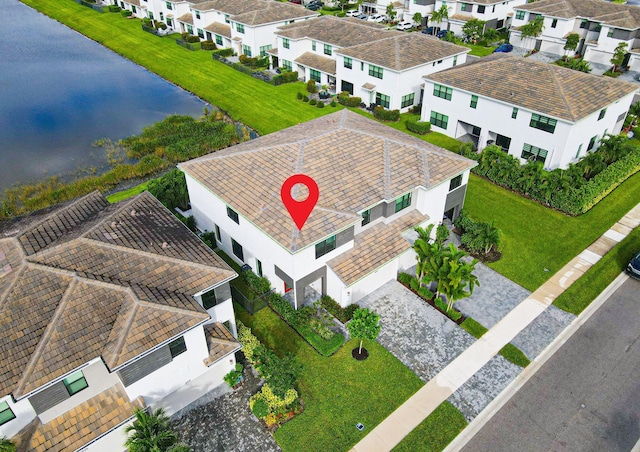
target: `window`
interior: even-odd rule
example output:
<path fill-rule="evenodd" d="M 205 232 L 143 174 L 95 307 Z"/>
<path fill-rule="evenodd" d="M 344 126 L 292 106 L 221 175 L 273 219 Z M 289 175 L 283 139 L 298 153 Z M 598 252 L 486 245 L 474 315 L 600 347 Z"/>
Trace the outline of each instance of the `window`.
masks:
<path fill-rule="evenodd" d="M 523 147 L 523 151 L 520 158 L 536 161 L 545 162 L 548 152 L 548 151 L 532 145 L 525 143 Z"/>
<path fill-rule="evenodd" d="M 198 20 L 199 19 L 201 18 L 200 13 L 201 12 L 196 10 L 195 12 L 195 16 Z"/>
<path fill-rule="evenodd" d="M 364 71 L 364 62 L 361 62 L 361 71 Z"/>
<path fill-rule="evenodd" d="M 183 336 L 182 336 L 169 343 L 169 348 L 171 355 L 172 359 L 183 353 L 187 350 L 186 344 Z"/>
<path fill-rule="evenodd" d="M 343 57 L 343 64 L 345 68 L 352 69 L 352 58 L 347 57 Z"/>
<path fill-rule="evenodd" d="M 332 46 L 328 44 L 324 44 L 324 54 L 327 55 L 331 56 L 332 54 Z"/>
<path fill-rule="evenodd" d="M 582 19 L 581 23 L 580 24 L 580 28 L 583 29 L 588 27 L 588 20 L 586 19 Z"/>
<path fill-rule="evenodd" d="M 457 64 L 457 57 L 459 56 L 455 55 L 453 59 L 453 63 L 452 65 L 454 68 Z"/>
<path fill-rule="evenodd" d="M 371 210 L 369 209 L 362 212 L 362 221 L 361 226 L 364 226 L 370 223 L 371 217 Z"/>
<path fill-rule="evenodd" d="M 341 91 L 345 91 L 349 93 L 351 95 L 353 95 L 354 91 L 353 90 L 354 86 L 352 83 L 345 80 L 342 80 L 341 85 Z"/>
<path fill-rule="evenodd" d="M 583 144 L 580 144 L 577 151 L 575 158 L 576 159 L 578 159 L 581 153 L 582 148 Z"/>
<path fill-rule="evenodd" d="M 433 95 L 447 100 L 451 100 L 452 96 L 452 88 L 443 86 L 438 84 L 434 84 L 434 88 Z"/>
<path fill-rule="evenodd" d="M 518 20 L 523 20 L 525 17 L 525 11 L 519 10 L 520 11 L 516 11 L 515 19 L 516 18 Z"/>
<path fill-rule="evenodd" d="M 451 179 L 450 184 L 449 191 L 451 191 L 461 186 L 462 179 L 462 175 L 459 175 Z"/>
<path fill-rule="evenodd" d="M 204 39 L 204 33 L 202 29 L 197 29 L 197 33 L 200 38 L 203 39 Z"/>
<path fill-rule="evenodd" d="M 314 41 L 312 41 L 312 50 L 315 51 L 316 51 L 316 42 Z"/>
<path fill-rule="evenodd" d="M 383 68 L 373 65 L 369 64 L 369 75 L 380 79 L 383 79 Z"/>
<path fill-rule="evenodd" d="M 311 79 L 319 83 L 321 82 L 321 75 L 320 71 L 314 69 L 310 69 L 310 79 Z"/>
<path fill-rule="evenodd" d="M 232 243 L 232 250 L 234 255 L 244 263 L 244 259 L 243 250 L 242 246 L 233 239 L 231 239 Z"/>
<path fill-rule="evenodd" d="M 132 5 L 132 10 L 131 8 L 132 13 L 135 13 L 133 14 L 137 13 L 137 10 L 135 5 Z"/>
<path fill-rule="evenodd" d="M 605 108 L 601 110 L 599 114 L 598 121 L 604 118 L 604 117 L 606 113 L 607 108 Z"/>
<path fill-rule="evenodd" d="M 614 32 L 614 28 L 609 28 L 609 30 L 607 34 L 607 37 L 613 37 Z"/>
<path fill-rule="evenodd" d="M 497 146 L 501 147 L 504 152 L 508 152 L 510 147 L 511 139 L 510 137 L 502 136 L 504 135 L 497 134 L 496 140 L 495 143 Z"/>
<path fill-rule="evenodd" d="M 448 121 L 448 116 L 432 111 L 431 114 L 430 121 L 432 125 L 439 127 L 443 129 L 447 129 Z"/>
<path fill-rule="evenodd" d="M 215 40 L 217 45 L 223 45 L 223 41 L 222 36 L 218 35 L 215 35 Z"/>
<path fill-rule="evenodd" d="M 187 25 L 187 32 L 192 35 L 193 33 L 193 27 L 191 25 Z"/>
<path fill-rule="evenodd" d="M 256 274 L 260 277 L 264 276 L 263 275 L 262 265 L 261 261 L 256 258 L 255 260 L 256 266 Z"/>
<path fill-rule="evenodd" d="M 552 21 L 551 26 L 551 28 L 556 28 L 558 20 L 554 18 Z"/>
<path fill-rule="evenodd" d="M 403 108 L 411 106 L 414 104 L 415 97 L 415 93 L 410 93 L 410 94 L 403 96 L 401 100 L 401 108 Z"/>
<path fill-rule="evenodd" d="M 229 207 L 227 207 L 227 213 L 228 217 L 238 224 L 239 224 L 239 218 L 238 213 Z"/>
<path fill-rule="evenodd" d="M 376 93 L 376 105 L 379 105 L 384 107 L 385 108 L 389 108 L 390 104 L 390 96 L 385 95 L 381 93 Z"/>
<path fill-rule="evenodd" d="M 283 48 L 289 49 L 290 47 L 290 40 L 287 38 L 283 38 Z"/>
<path fill-rule="evenodd" d="M 478 5 L 477 12 L 479 14 L 484 14 L 485 12 L 485 6 L 483 5 Z"/>
<path fill-rule="evenodd" d="M 461 3 L 461 11 L 466 12 L 472 12 L 472 5 L 467 3 Z"/>
<path fill-rule="evenodd" d="M 242 50 L 243 54 L 247 56 L 248 57 L 252 57 L 252 51 L 251 47 L 246 45 L 242 45 Z"/>
<path fill-rule="evenodd" d="M 152 20 L 154 19 L 153 13 L 152 12 L 148 12 L 148 18 Z"/>
<path fill-rule="evenodd" d="M 284 60 L 281 60 L 282 64 L 282 67 L 286 68 L 288 71 L 292 71 L 292 65 L 291 61 L 282 59 Z"/>
<path fill-rule="evenodd" d="M 166 20 L 166 24 L 170 27 L 172 27 L 173 26 L 172 19 L 168 18 Z"/>
<path fill-rule="evenodd" d="M 211 309 L 213 307 L 217 305 L 217 303 L 215 295 L 215 290 L 211 290 L 201 295 L 201 299 L 205 310 Z"/>
<path fill-rule="evenodd" d="M 13 412 L 9 406 L 7 402 L 1 402 L 0 405 L 0 425 L 2 425 L 16 418 L 15 414 Z"/>
<path fill-rule="evenodd" d="M 512 111 L 512 116 L 511 114 L 512 119 L 516 119 L 518 114 L 518 108 L 516 107 L 514 107 Z"/>
<path fill-rule="evenodd" d="M 536 114 L 532 114 L 530 123 L 530 127 L 538 129 L 550 133 L 554 133 L 557 122 L 557 120 L 551 118 Z"/>
<path fill-rule="evenodd" d="M 408 193 L 404 195 L 403 196 L 396 199 L 395 210 L 396 213 L 410 206 L 411 202 L 411 193 Z"/>
<path fill-rule="evenodd" d="M 218 225 L 215 225 L 215 233 L 216 239 L 218 242 L 222 242 L 221 239 L 221 234 L 220 229 Z"/>
<path fill-rule="evenodd" d="M 336 248 L 336 236 L 334 235 L 319 243 L 315 245 L 315 249 L 316 259 L 328 253 Z"/>
<path fill-rule="evenodd" d="M 598 137 L 597 138 L 597 135 L 592 137 L 587 148 L 587 152 L 593 149 L 594 148 Z"/>
<path fill-rule="evenodd" d="M 239 23 L 236 23 L 236 29 L 238 33 L 240 33 L 244 34 L 245 30 L 244 29 L 244 25 Z"/>
<path fill-rule="evenodd" d="M 166 7 L 168 10 L 172 10 L 173 8 L 173 6 L 171 2 L 166 2 Z"/>
<path fill-rule="evenodd" d="M 267 55 L 267 51 L 271 49 L 272 47 L 273 46 L 269 44 L 269 45 L 262 46 L 259 48 L 260 54 L 261 57 L 265 57 Z"/>
<path fill-rule="evenodd" d="M 225 14 L 225 23 L 230 23 L 229 16 L 230 15 Z"/>
<path fill-rule="evenodd" d="M 88 385 L 82 371 L 78 371 L 73 373 L 68 377 L 63 380 L 63 382 L 70 396 L 72 396 L 77 393 L 87 388 Z"/>
<path fill-rule="evenodd" d="M 478 101 L 478 96 L 474 95 L 471 96 L 470 106 L 471 108 L 476 109 Z"/>

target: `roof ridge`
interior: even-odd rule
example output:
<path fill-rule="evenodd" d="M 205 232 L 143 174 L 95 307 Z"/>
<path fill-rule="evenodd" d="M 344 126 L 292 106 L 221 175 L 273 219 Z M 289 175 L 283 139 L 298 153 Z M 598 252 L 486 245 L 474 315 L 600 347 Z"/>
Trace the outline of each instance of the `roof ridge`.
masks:
<path fill-rule="evenodd" d="M 113 217 L 122 212 L 126 208 L 132 204 L 137 200 L 144 194 L 148 192 L 146 190 L 137 195 L 130 198 L 111 205 L 117 206 L 115 210 L 108 215 L 106 215 L 104 219 L 96 224 L 90 228 L 83 234 L 79 237 L 83 238 L 89 234 L 103 225 L 110 220 L 113 221 Z"/>
<path fill-rule="evenodd" d="M 400 46 L 399 41 L 401 37 L 402 36 L 395 36 L 397 37 L 393 37 L 395 46 L 395 60 L 396 68 L 400 69 L 401 68 L 400 55 Z"/>
<path fill-rule="evenodd" d="M 22 274 L 25 272 L 28 267 L 28 262 L 26 259 L 26 254 L 17 237 L 10 237 L 9 239 L 13 240 L 17 242 L 16 247 L 21 254 L 22 264 L 20 269 L 18 270 L 17 275 L 12 283 L 11 283 L 2 291 L 0 291 L 0 302 L 5 299 L 6 296 L 12 292 L 15 286 L 20 279 Z M 2 307 L 2 303 L 0 303 L 0 308 Z M 0 243 L 2 240 L 0 238 Z"/>
<path fill-rule="evenodd" d="M 391 199 L 391 169 L 390 154 L 389 141 L 386 137 L 384 140 L 383 153 L 383 164 L 384 168 L 383 181 L 384 185 L 383 189 L 384 195 L 384 199 Z"/>
<path fill-rule="evenodd" d="M 178 307 L 166 305 L 154 302 L 148 300 L 144 300 L 138 297 L 136 301 L 139 306 L 151 308 L 156 309 L 160 309 L 166 311 L 188 315 L 195 317 L 199 317 L 206 316 L 206 318 L 210 318 L 209 313 L 203 312 L 193 311 Z M 171 292 L 170 290 L 166 292 Z"/>
<path fill-rule="evenodd" d="M 422 152 L 423 165 L 424 169 L 425 183 L 425 188 L 431 187 L 430 186 L 430 169 L 429 165 L 427 152 Z"/>
<path fill-rule="evenodd" d="M 567 97 L 561 83 L 560 84 L 557 78 L 557 73 L 562 71 L 556 70 L 556 68 L 561 69 L 561 68 L 557 66 L 553 66 L 545 63 L 546 69 L 551 73 L 551 77 L 553 81 L 561 96 L 563 103 L 573 122 L 577 121 L 576 120 L 576 116 L 572 108 L 567 101 Z M 567 69 L 568 71 L 572 71 L 571 69 Z M 578 72 L 577 70 L 573 72 Z"/>
<path fill-rule="evenodd" d="M 123 346 L 127 336 L 130 332 L 131 328 L 139 307 L 138 298 L 133 291 L 131 287 L 128 287 L 125 291 L 127 292 L 133 304 L 131 311 L 130 311 L 124 326 L 117 334 L 117 340 L 114 348 L 115 352 L 111 352 L 116 365 L 112 367 L 117 367 L 117 362 L 119 361 Z M 113 327 L 117 322 L 117 316 L 109 333 L 114 332 Z M 124 302 L 123 302 L 120 306 L 120 311 Z M 121 314 L 118 311 L 118 316 Z M 108 340 L 104 342 L 108 342 Z"/>

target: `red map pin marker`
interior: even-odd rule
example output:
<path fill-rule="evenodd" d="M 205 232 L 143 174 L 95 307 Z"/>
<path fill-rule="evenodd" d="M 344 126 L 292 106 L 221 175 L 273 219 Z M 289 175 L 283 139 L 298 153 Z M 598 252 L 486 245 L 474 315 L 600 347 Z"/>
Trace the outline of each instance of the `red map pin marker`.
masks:
<path fill-rule="evenodd" d="M 285 206 L 299 230 L 301 230 L 315 206 L 319 198 L 319 188 L 315 181 L 309 176 L 302 174 L 296 174 L 286 179 L 281 188 L 281 198 Z M 307 187 L 309 194 L 305 200 L 301 201 L 295 200 L 291 195 L 291 190 L 295 184 L 301 184 Z"/>

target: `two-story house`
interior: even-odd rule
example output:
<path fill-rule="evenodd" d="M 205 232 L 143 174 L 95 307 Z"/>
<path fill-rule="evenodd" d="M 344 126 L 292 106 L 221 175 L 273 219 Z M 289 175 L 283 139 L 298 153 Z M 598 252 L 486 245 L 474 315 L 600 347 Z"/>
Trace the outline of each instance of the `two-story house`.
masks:
<path fill-rule="evenodd" d="M 431 122 L 432 128 L 454 138 L 460 138 L 473 141 L 480 150 L 490 143 L 501 146 L 504 151 L 524 162 L 528 160 L 542 161 L 546 169 L 564 168 L 597 148 L 600 139 L 607 134 L 618 134 L 621 130 L 628 110 L 638 86 L 634 84 L 585 73 L 516 56 L 495 54 L 464 65 L 425 77 L 425 93 L 421 120 Z"/>
<path fill-rule="evenodd" d="M 303 306 L 305 289 L 308 285 L 336 299 L 343 307 L 352 303 L 396 277 L 398 271 L 414 266 L 416 259 L 409 240 L 415 226 L 441 222 L 444 215 L 455 217 L 463 205 L 469 173 L 474 162 L 345 109 L 341 111 L 178 165 L 185 174 L 193 211 L 199 227 L 215 232 L 218 245 L 239 263 L 250 265 L 257 274 L 267 277 L 279 292 L 290 293 L 295 307 Z M 319 199 L 302 230 L 298 230 L 281 200 L 281 186 L 290 176 L 301 173 L 311 176 L 319 187 Z M 307 197 L 305 185 L 293 186 L 292 196 L 299 201 Z"/>
<path fill-rule="evenodd" d="M 511 18 L 515 7 L 525 4 L 528 0 L 440 0 L 436 0 L 432 10 L 439 11 L 444 5 L 448 10 L 448 18 L 443 21 L 440 25 L 443 29 L 447 29 L 458 35 L 462 35 L 462 29 L 468 20 L 475 18 L 486 22 L 485 28 L 503 29 L 509 27 Z M 421 5 L 416 5 L 411 7 L 419 10 Z"/>
<path fill-rule="evenodd" d="M 130 424 L 135 408 L 163 406 L 170 415 L 195 399 L 204 390 L 212 389 L 223 382 L 223 376 L 236 365 L 234 354 L 240 347 L 234 338 L 235 324 L 229 281 L 238 275 L 148 192 L 111 206 L 98 191 L 82 198 L 0 224 L 0 398 L 0 436 L 11 438 L 20 450 L 37 451 L 62 450 L 119 451 L 124 449 L 125 426 Z"/>
<path fill-rule="evenodd" d="M 551 53 L 560 56 L 567 53 L 564 48 L 568 34 L 578 34 L 580 39 L 576 52 L 589 62 L 611 66 L 611 59 L 617 46 L 623 42 L 627 44 L 627 53 L 622 67 L 628 66 L 633 70 L 640 71 L 640 7 L 596 0 L 540 0 L 533 3 L 516 7 L 509 41 L 516 46 Z M 520 27 L 534 20 L 537 16 L 542 16 L 544 27 L 539 37 L 522 39 Z"/>

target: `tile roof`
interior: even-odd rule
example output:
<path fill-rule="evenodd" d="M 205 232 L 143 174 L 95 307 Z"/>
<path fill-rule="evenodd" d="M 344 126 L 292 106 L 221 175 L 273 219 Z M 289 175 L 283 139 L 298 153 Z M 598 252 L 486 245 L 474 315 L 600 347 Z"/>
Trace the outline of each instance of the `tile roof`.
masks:
<path fill-rule="evenodd" d="M 356 282 L 397 257 L 413 246 L 400 234 L 428 220 L 429 216 L 420 214 L 416 209 L 387 224 L 380 223 L 355 236 L 353 248 L 331 260 L 327 264 L 348 287 Z"/>
<path fill-rule="evenodd" d="M 425 79 L 501 101 L 557 118 L 573 122 L 577 121 L 609 105 L 624 96 L 637 90 L 637 85 L 605 77 L 598 76 L 516 56 L 497 55 L 426 76 Z"/>
<path fill-rule="evenodd" d="M 20 397 L 100 356 L 112 369 L 209 319 L 209 314 L 193 299 L 194 294 L 232 278 L 236 274 L 148 192 L 110 206 L 99 193 L 95 192 L 75 201 L 41 212 L 0 224 L 0 331 L 0 393 Z"/>
<path fill-rule="evenodd" d="M 221 323 L 215 322 L 204 325 L 205 336 L 207 340 L 209 355 L 208 357 L 204 359 L 204 364 L 209 366 L 225 356 L 241 348 L 240 344 L 224 326 Z"/>
<path fill-rule="evenodd" d="M 191 12 L 190 12 L 181 16 L 177 19 L 180 23 L 181 22 L 193 25 L 194 24 L 193 17 Z"/>
<path fill-rule="evenodd" d="M 346 20 L 330 15 L 325 15 L 315 19 L 293 23 L 279 28 L 276 32 L 277 35 L 294 39 L 306 38 L 334 45 L 342 48 L 365 43 L 404 33 L 396 31 L 382 29 L 376 26 L 372 26 L 370 22 L 359 20 Z"/>
<path fill-rule="evenodd" d="M 135 408 L 144 409 L 144 402 L 138 398 L 131 403 L 122 385 L 118 383 L 45 424 L 41 423 L 38 417 L 33 422 L 12 438 L 19 452 L 74 451 L 80 448 L 134 417 Z"/>
<path fill-rule="evenodd" d="M 264 6 L 262 9 L 235 15 L 231 17 L 231 20 L 250 26 L 255 26 L 289 20 L 316 17 L 320 14 L 298 5 L 291 3 L 284 3 L 272 1 L 263 2 Z"/>
<path fill-rule="evenodd" d="M 529 11 L 553 17 L 566 18 L 586 18 L 590 20 L 613 26 L 632 30 L 640 28 L 640 7 L 597 0 L 539 0 L 533 3 L 515 7 L 515 9 Z"/>
<path fill-rule="evenodd" d="M 383 67 L 399 71 L 419 66 L 458 54 L 467 53 L 470 49 L 420 33 L 403 33 L 386 38 L 336 51 L 336 53 L 368 62 Z"/>
<path fill-rule="evenodd" d="M 224 24 L 217 22 L 213 22 L 205 27 L 204 29 L 213 33 L 226 37 L 230 38 L 231 36 L 231 30 L 229 25 Z"/>
<path fill-rule="evenodd" d="M 265 7 L 266 0 L 254 0 L 250 1 L 244 0 L 212 0 L 204 2 L 197 5 L 200 10 L 215 10 L 232 16 L 262 9 Z"/>
<path fill-rule="evenodd" d="M 336 75 L 336 61 L 330 58 L 326 57 L 310 52 L 306 52 L 293 61 L 297 63 L 320 71 L 327 74 L 332 75 Z"/>
<path fill-rule="evenodd" d="M 391 200 L 420 186 L 430 188 L 474 166 L 474 162 L 350 111 L 344 110 L 240 144 L 208 156 L 182 163 L 179 167 L 240 213 L 242 222 L 248 220 L 291 252 L 295 252 L 359 221 L 361 211 L 385 199 Z M 302 231 L 298 231 L 280 200 L 280 189 L 284 180 L 296 173 L 304 173 L 314 178 L 319 187 L 320 198 Z"/>

